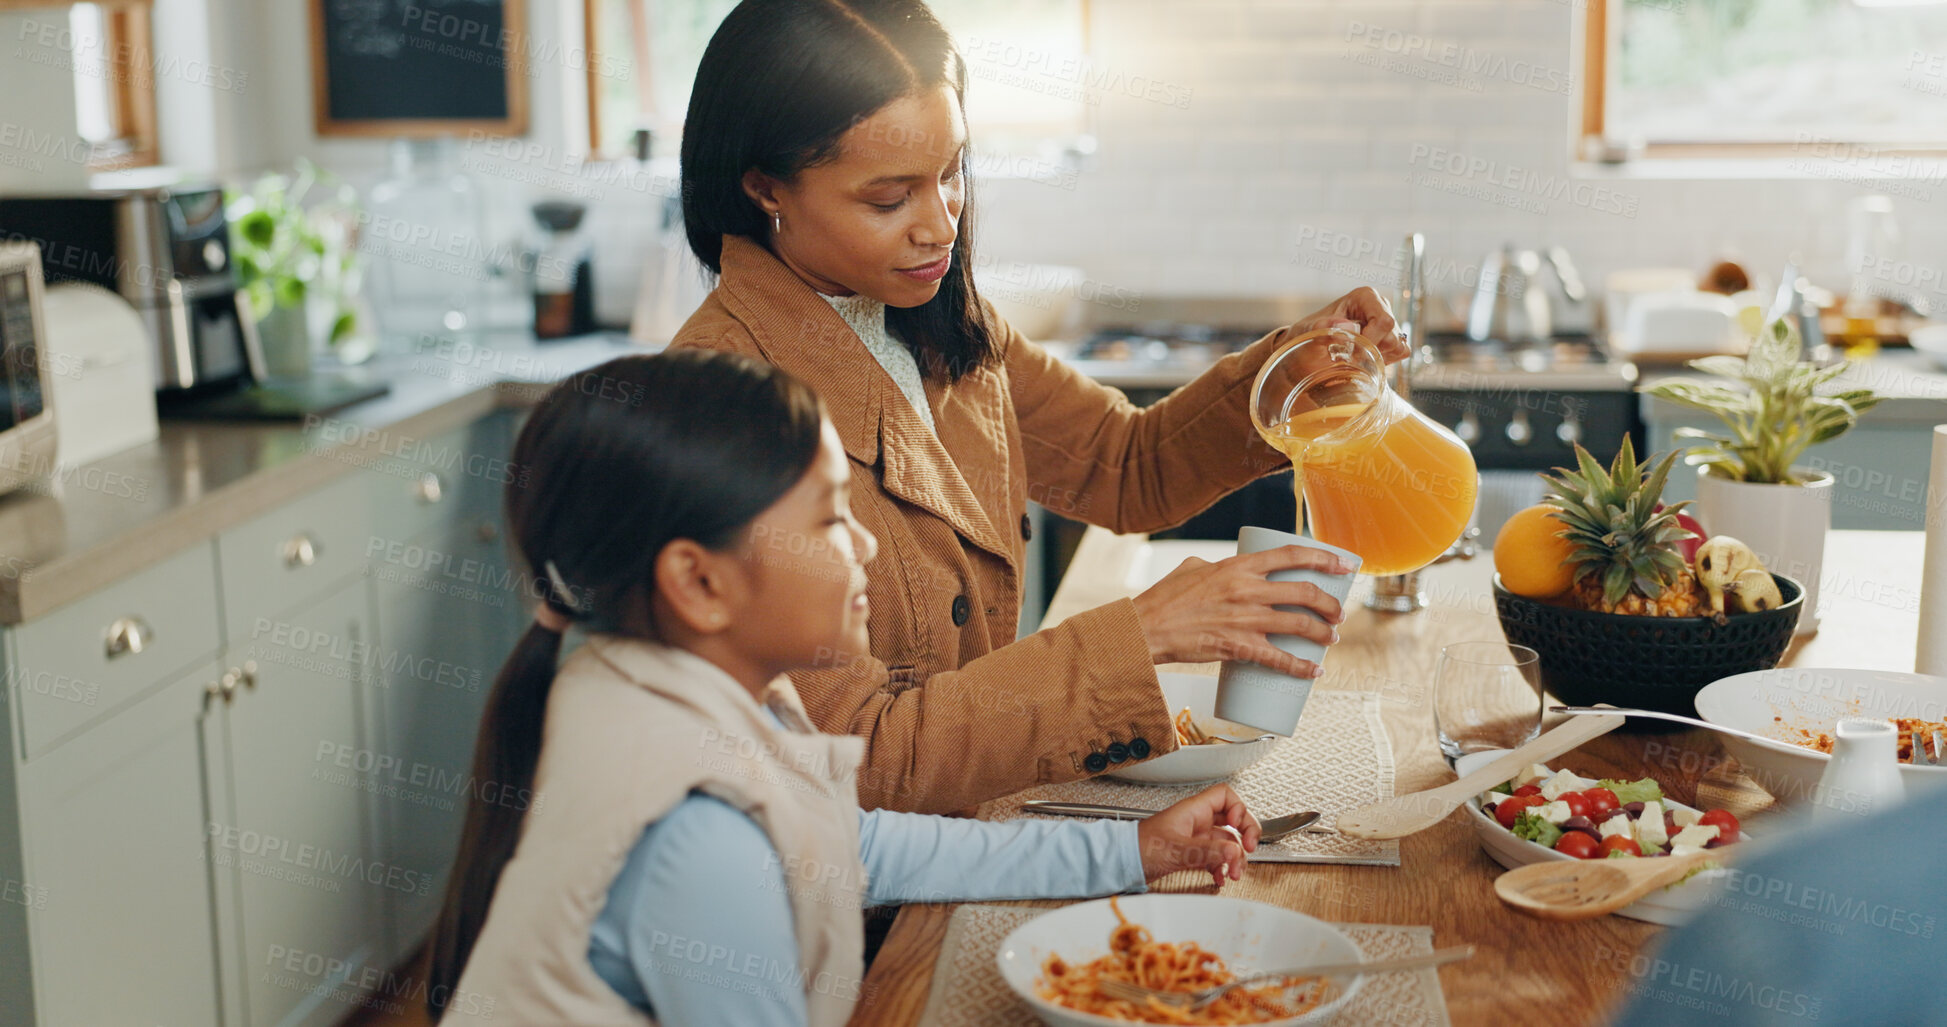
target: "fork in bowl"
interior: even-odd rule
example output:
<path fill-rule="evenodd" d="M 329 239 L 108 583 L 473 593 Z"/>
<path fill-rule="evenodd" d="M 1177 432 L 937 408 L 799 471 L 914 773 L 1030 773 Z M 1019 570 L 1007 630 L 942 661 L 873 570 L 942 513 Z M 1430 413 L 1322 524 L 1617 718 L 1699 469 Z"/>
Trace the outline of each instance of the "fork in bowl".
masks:
<path fill-rule="evenodd" d="M 1164 991 L 1114 979 L 1098 979 L 1097 986 L 1109 996 L 1135 1002 L 1153 1001 L 1169 1006 L 1195 1011 L 1202 1010 L 1233 989 L 1265 981 L 1294 977 L 1325 977 L 1416 969 L 1440 965 L 1472 957 L 1475 950 L 1473 945 L 1461 945 L 1416 955 L 1379 960 L 1324 964 L 1245 975 L 1225 984 L 1196 992 Z"/>

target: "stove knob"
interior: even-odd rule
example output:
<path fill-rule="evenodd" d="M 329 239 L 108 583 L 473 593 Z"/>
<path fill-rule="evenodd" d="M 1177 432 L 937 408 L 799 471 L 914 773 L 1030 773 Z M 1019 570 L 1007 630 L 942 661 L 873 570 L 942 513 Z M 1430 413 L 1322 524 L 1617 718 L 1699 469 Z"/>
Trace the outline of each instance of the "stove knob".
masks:
<path fill-rule="evenodd" d="M 1481 434 L 1481 427 L 1473 407 L 1468 407 L 1455 427 L 1455 433 L 1462 442 L 1471 445 L 1479 441 Z"/>
<path fill-rule="evenodd" d="M 1505 428 L 1505 435 L 1514 446 L 1526 446 L 1533 438 L 1532 428 L 1525 410 L 1516 410 L 1512 419 Z"/>
<path fill-rule="evenodd" d="M 1558 426 L 1555 434 L 1562 443 L 1571 446 L 1579 442 L 1582 435 L 1580 422 L 1573 413 L 1566 414 Z"/>

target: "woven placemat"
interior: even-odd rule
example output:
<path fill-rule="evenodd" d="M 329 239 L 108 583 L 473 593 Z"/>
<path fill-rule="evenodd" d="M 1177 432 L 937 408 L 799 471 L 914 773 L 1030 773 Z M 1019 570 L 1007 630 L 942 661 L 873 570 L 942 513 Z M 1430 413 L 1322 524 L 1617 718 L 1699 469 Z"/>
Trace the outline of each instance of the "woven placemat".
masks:
<path fill-rule="evenodd" d="M 995 959 L 1001 943 L 1014 928 L 1046 910 L 1013 906 L 970 904 L 959 907 L 951 917 L 920 1023 L 930 1027 L 1034 1027 L 1042 1022 L 1029 1006 L 1010 989 L 1001 976 Z M 1436 969 L 1427 968 L 1415 971 L 1380 974 L 1369 978 L 1350 1002 L 1326 1022 L 1343 1027 L 1380 1023 L 1392 1027 L 1446 1027 L 1450 1024 Z M 1389 958 L 1433 951 L 1431 927 L 1374 924 L 1338 924 L 1369 959 Z"/>
<path fill-rule="evenodd" d="M 1395 766 L 1391 746 L 1380 716 L 1381 697 L 1367 692 L 1314 690 L 1293 737 L 1280 741 L 1269 756 L 1239 773 L 1230 783 L 1250 808 L 1262 817 L 1303 810 L 1318 810 L 1322 815 L 1316 826 L 1331 829 L 1338 814 L 1394 796 Z M 1004 820 L 1020 817 L 1022 801 L 1044 799 L 1158 809 L 1200 791 L 1205 785 L 1172 786 L 1139 784 L 1100 777 L 1033 788 L 986 803 L 979 811 L 981 819 Z M 1333 832 L 1302 831 L 1258 848 L 1251 861 L 1398 866 L 1400 861 L 1398 841 L 1365 841 Z"/>

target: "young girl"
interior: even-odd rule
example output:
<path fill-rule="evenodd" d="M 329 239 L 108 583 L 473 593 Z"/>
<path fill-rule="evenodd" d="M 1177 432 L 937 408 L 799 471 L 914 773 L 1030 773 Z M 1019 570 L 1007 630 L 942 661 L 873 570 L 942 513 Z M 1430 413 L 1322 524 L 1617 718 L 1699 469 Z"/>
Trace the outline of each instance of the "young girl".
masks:
<path fill-rule="evenodd" d="M 816 395 L 782 371 L 733 355 L 680 351 L 622 358 L 573 376 L 545 396 L 520 434 L 513 459 L 527 474 L 506 493 L 510 533 L 546 598 L 493 688 L 475 755 L 476 779 L 535 792 L 526 813 L 491 804 L 472 804 L 434 944 L 431 990 L 435 1015 L 500 1023 L 842 1025 L 862 993 L 862 907 L 886 903 L 1086 896 L 1143 889 L 1145 881 L 1182 868 L 1208 868 L 1216 882 L 1238 878 L 1260 829 L 1231 789 L 1219 785 L 1139 823 L 982 822 L 857 808 L 861 739 L 817 733 L 784 674 L 834 651 L 859 652 L 866 644 L 865 570 L 878 545 L 850 514 L 848 461 Z M 573 622 L 589 635 L 557 671 L 561 633 Z"/>

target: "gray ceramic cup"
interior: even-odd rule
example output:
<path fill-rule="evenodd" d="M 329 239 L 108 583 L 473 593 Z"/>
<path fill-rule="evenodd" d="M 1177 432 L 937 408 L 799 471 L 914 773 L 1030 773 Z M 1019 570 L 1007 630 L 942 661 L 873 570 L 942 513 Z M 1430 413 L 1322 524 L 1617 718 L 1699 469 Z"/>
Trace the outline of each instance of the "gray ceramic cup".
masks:
<path fill-rule="evenodd" d="M 1222 663 L 1216 692 L 1215 715 L 1222 719 L 1285 736 L 1293 734 L 1311 691 L 1313 680 L 1293 677 L 1248 660 L 1233 660 Z M 1240 531 L 1237 555 L 1252 554 L 1293 544 L 1328 551 L 1341 557 L 1356 571 L 1362 561 L 1357 554 L 1316 540 L 1268 528 L 1248 526 Z M 1309 582 L 1344 604 L 1351 588 L 1355 574 L 1332 575 L 1310 570 L 1291 569 L 1269 573 L 1268 580 Z M 1270 635 L 1269 640 L 1277 649 L 1323 666 L 1326 646 L 1296 635 Z M 1285 610 L 1313 613 L 1300 607 L 1278 607 Z"/>

